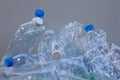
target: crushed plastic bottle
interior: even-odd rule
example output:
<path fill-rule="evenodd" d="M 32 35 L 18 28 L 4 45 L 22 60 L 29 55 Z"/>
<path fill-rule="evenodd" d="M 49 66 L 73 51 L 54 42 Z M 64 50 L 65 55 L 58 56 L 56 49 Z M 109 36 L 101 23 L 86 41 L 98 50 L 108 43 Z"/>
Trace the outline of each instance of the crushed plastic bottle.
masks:
<path fill-rule="evenodd" d="M 38 17 L 38 13 L 39 14 L 37 10 L 36 11 L 36 17 L 33 18 L 32 21 L 25 23 L 21 25 L 20 26 L 15 34 L 15 38 L 11 41 L 8 47 L 7 54 L 5 56 L 8 67 L 11 66 L 12 66 L 13 62 L 10 62 L 15 60 L 11 58 L 13 57 L 13 58 L 15 57 L 22 54 L 22 53 L 29 54 L 33 54 L 37 53 L 38 45 L 38 44 L 40 41 L 41 39 L 42 41 L 43 36 L 42 36 L 44 32 L 46 27 L 43 23 L 43 17 L 39 17 L 40 15 Z M 16 60 L 19 60 L 20 58 L 24 59 L 26 57 L 24 56 L 20 56 L 22 57 L 17 57 Z M 40 14 L 43 16 L 44 16 L 44 14 Z M 23 63 L 23 62 L 24 61 L 20 62 Z M 19 63 L 18 61 L 17 65 Z M 16 64 L 15 61 L 14 63 Z"/>
<path fill-rule="evenodd" d="M 54 30 L 47 30 L 43 23 L 44 10 L 37 10 L 35 13 L 36 17 L 34 17 L 32 21 L 24 24 L 19 28 L 18 29 L 15 35 L 15 39 L 13 39 L 8 48 L 7 52 L 3 58 L 2 63 L 0 66 L 0 80 L 120 80 L 120 47 L 117 46 L 112 43 L 108 43 L 106 39 L 107 36 L 104 30 L 100 29 L 96 29 L 92 24 L 85 26 L 84 25 L 80 23 L 75 21 L 70 23 L 62 28 L 58 34 L 55 33 Z"/>
<path fill-rule="evenodd" d="M 9 46 L 8 49 L 7 53 L 10 54 L 14 54 L 19 53 L 17 54 L 22 53 L 31 53 L 31 50 L 35 44 L 37 40 L 40 36 L 42 33 L 43 30 L 44 32 L 45 26 L 34 26 L 32 22 L 27 22 L 29 23 L 26 23 L 22 25 L 21 26 L 17 31 L 15 35 L 15 39 L 13 40 L 12 41 Z"/>

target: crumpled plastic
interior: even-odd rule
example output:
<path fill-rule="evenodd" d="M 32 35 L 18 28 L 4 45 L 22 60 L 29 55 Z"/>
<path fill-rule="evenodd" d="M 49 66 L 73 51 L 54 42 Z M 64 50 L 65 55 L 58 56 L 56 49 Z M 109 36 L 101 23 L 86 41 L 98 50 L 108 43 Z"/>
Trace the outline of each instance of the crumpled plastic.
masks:
<path fill-rule="evenodd" d="M 11 42 L 8 48 L 7 54 L 6 54 L 1 63 L 0 72 L 0 80 L 120 80 L 120 47 L 119 47 L 112 43 L 108 43 L 106 39 L 107 37 L 105 31 L 101 29 L 97 29 L 92 25 L 91 24 L 86 26 L 76 21 L 72 22 L 68 24 L 63 26 L 61 30 L 57 33 L 54 32 L 54 30 L 44 29 L 47 28 L 42 25 L 43 26 L 36 27 L 32 24 L 33 25 L 29 24 L 18 28 L 17 32 L 15 33 L 15 37 Z M 6 57 L 11 57 L 13 60 L 13 65 L 9 67 L 7 67 L 4 63 L 4 61 Z"/>

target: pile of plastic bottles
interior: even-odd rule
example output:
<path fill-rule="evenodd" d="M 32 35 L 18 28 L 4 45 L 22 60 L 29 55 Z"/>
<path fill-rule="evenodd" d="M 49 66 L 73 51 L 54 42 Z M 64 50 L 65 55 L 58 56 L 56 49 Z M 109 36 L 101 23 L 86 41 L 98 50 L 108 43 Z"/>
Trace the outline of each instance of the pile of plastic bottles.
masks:
<path fill-rule="evenodd" d="M 2 60 L 0 68 L 0 80 L 120 80 L 120 47 L 117 46 L 113 44 L 108 43 L 106 40 L 106 34 L 103 30 L 99 29 L 95 29 L 93 25 L 92 24 L 85 26 L 84 25 L 80 23 L 75 21 L 68 24 L 63 27 L 60 31 L 60 32 L 56 33 L 52 30 L 49 30 L 47 26 L 44 23 L 43 19 L 44 15 L 44 11 L 42 10 L 37 10 L 35 13 L 36 16 L 32 19 L 32 21 L 22 24 L 18 29 L 13 40 L 11 41 L 6 54 Z"/>

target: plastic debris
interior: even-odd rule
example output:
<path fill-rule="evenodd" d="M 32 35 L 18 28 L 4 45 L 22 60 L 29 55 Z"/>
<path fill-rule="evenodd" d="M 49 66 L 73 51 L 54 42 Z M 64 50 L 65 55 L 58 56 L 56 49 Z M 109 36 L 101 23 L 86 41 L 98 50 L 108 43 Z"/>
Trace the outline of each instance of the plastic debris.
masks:
<path fill-rule="evenodd" d="M 46 29 L 46 25 L 44 25 L 43 17 L 44 15 L 44 11 L 42 10 L 38 10 L 35 12 L 35 16 L 32 21 L 25 23 L 20 26 L 15 34 L 15 37 L 11 42 L 9 46 L 6 54 L 1 63 L 0 70 L 0 80 L 120 80 L 120 47 L 117 46 L 112 43 L 111 44 L 106 41 L 106 34 L 104 30 L 94 28 L 94 25 L 89 25 L 85 26 L 82 24 L 76 21 L 75 22 L 71 22 L 63 27 L 58 34 L 53 31 L 55 30 L 50 30 Z"/>

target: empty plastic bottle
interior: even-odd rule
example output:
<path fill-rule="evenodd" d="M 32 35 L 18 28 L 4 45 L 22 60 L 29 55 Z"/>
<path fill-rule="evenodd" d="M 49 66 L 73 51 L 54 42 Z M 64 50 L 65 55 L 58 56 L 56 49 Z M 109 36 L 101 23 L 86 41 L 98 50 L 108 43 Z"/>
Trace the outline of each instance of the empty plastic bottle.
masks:
<path fill-rule="evenodd" d="M 11 55 L 17 54 L 18 52 L 18 54 L 21 53 L 32 53 L 32 49 L 33 49 L 37 42 L 38 41 L 39 41 L 42 35 L 41 35 L 45 28 L 45 26 L 36 26 L 32 24 L 34 23 L 31 22 L 27 22 L 29 23 L 26 23 L 22 25 L 21 26 L 17 31 L 15 35 L 15 39 L 11 41 L 10 45 L 9 45 L 7 53 Z"/>
<path fill-rule="evenodd" d="M 62 58 L 64 54 L 64 45 L 65 47 L 64 43 L 63 43 L 59 40 L 54 40 L 52 43 L 52 55 L 53 59 L 58 60 L 62 59 Z"/>
<path fill-rule="evenodd" d="M 82 31 L 87 33 L 84 33 L 84 36 L 82 35 L 83 33 L 77 33 L 75 39 L 77 45 L 80 50 L 80 51 L 84 53 L 85 52 L 93 49 L 94 48 L 103 44 L 106 44 L 106 33 L 102 30 L 98 29 L 94 29 L 94 26 L 90 24 L 90 25 L 85 26 L 84 31 Z"/>
<path fill-rule="evenodd" d="M 36 10 L 35 14 L 36 18 L 35 16 L 32 21 L 25 23 L 20 26 L 15 34 L 15 38 L 13 39 L 8 47 L 7 54 L 5 56 L 6 60 L 8 57 L 8 61 L 10 58 L 10 61 L 12 57 L 14 62 L 14 57 L 17 56 L 21 56 L 22 59 L 23 56 L 23 61 L 24 59 L 23 55 L 22 57 L 21 55 L 22 53 L 26 53 L 28 54 L 33 53 L 31 54 L 36 53 L 37 53 L 38 46 L 38 42 L 39 44 L 43 37 L 44 36 L 42 36 L 44 32 L 46 27 L 43 22 L 43 20 L 44 12 L 41 10 Z M 10 65 L 5 65 L 8 66 Z M 4 63 L 3 61 L 2 63 Z"/>
<path fill-rule="evenodd" d="M 78 48 L 77 52 L 78 51 L 80 51 L 81 54 L 83 51 L 82 47 L 83 48 L 82 44 L 83 45 L 81 41 L 81 39 L 85 36 L 85 32 L 83 28 L 83 24 L 80 23 L 75 21 L 76 22 L 72 22 L 67 25 L 61 29 L 60 35 L 60 39 L 61 39 L 67 44 L 68 42 L 68 48 L 70 44 L 72 46 L 74 47 L 71 47 L 71 49 L 77 47 L 76 50 Z M 80 44 L 79 45 L 79 43 L 80 43 Z"/>
<path fill-rule="evenodd" d="M 12 57 L 9 57 L 5 58 L 5 65 L 8 67 L 13 67 L 17 68 L 22 66 L 23 69 L 25 67 L 25 65 L 29 65 L 33 64 L 38 63 L 37 57 L 29 54 L 23 53 L 20 54 Z"/>
<path fill-rule="evenodd" d="M 33 20 L 29 22 L 22 24 L 18 29 L 15 35 L 15 37 L 11 42 L 9 46 L 7 51 L 8 55 L 10 55 L 14 56 L 14 54 L 25 53 L 32 53 L 32 50 L 34 46 L 38 40 L 38 39 L 40 40 L 41 35 L 43 31 L 44 31 L 46 26 L 44 26 L 42 17 L 44 16 L 44 13 L 40 13 L 44 11 L 41 10 L 41 11 L 36 10 L 35 14 L 36 16 L 37 17 L 33 18 Z"/>
<path fill-rule="evenodd" d="M 52 60 L 52 43 L 54 40 L 56 35 L 55 34 L 53 30 L 46 30 L 45 33 L 44 35 L 43 33 L 44 37 L 43 41 L 39 43 L 38 50 L 39 53 L 37 54 L 40 54 L 41 56 L 41 54 L 47 57 L 43 57 L 47 59 L 45 60 L 48 61 Z"/>
<path fill-rule="evenodd" d="M 83 24 L 80 23 L 75 21 L 76 22 L 71 22 L 67 25 L 66 25 L 60 30 L 60 34 L 59 35 L 60 39 L 66 41 L 67 42 L 72 41 L 70 42 L 74 42 L 75 35 L 78 33 L 81 33 L 83 25 Z"/>
<path fill-rule="evenodd" d="M 87 51 L 101 45 L 106 44 L 106 34 L 103 30 L 99 29 L 94 29 L 96 30 L 92 30 L 87 33 L 86 38 L 86 46 L 85 46 Z M 91 25 L 87 25 L 89 26 L 85 26 L 88 27 L 93 26 Z"/>

